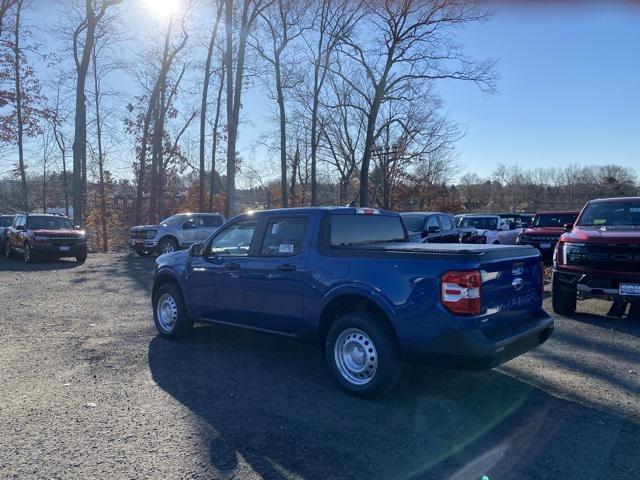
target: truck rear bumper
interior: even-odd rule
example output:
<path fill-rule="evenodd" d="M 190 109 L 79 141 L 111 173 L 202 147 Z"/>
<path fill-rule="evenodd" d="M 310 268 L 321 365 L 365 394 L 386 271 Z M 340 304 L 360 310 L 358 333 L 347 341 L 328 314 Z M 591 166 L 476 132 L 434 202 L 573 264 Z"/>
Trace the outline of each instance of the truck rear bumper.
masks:
<path fill-rule="evenodd" d="M 459 330 L 447 332 L 427 344 L 411 344 L 403 348 L 404 358 L 408 362 L 417 363 L 447 368 L 467 370 L 484 370 L 493 368 L 529 351 L 545 342 L 552 334 L 554 327 L 554 321 L 549 315 L 542 311 L 529 320 L 508 331 L 489 337 L 479 329 Z"/>

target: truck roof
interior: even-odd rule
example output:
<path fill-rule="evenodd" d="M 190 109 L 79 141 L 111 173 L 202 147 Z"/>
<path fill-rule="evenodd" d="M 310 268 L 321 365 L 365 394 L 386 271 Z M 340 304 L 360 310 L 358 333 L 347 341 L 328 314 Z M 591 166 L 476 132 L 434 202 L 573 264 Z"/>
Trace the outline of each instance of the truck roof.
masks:
<path fill-rule="evenodd" d="M 620 201 L 640 201 L 640 197 L 611 197 L 607 198 L 600 198 L 589 200 L 588 203 L 602 203 Z"/>
<path fill-rule="evenodd" d="M 547 215 L 560 214 L 579 214 L 579 211 L 565 210 L 561 210 L 557 211 L 539 211 L 534 215 L 539 215 L 543 214 Z"/>
<path fill-rule="evenodd" d="M 374 208 L 364 207 L 325 206 L 316 206 L 314 207 L 300 207 L 280 208 L 265 210 L 258 210 L 251 212 L 246 212 L 249 213 L 259 214 L 280 213 L 306 213 L 327 212 L 341 214 L 358 214 L 367 213 L 362 210 L 369 211 L 373 214 L 393 215 L 395 216 L 399 214 L 392 211 Z"/>

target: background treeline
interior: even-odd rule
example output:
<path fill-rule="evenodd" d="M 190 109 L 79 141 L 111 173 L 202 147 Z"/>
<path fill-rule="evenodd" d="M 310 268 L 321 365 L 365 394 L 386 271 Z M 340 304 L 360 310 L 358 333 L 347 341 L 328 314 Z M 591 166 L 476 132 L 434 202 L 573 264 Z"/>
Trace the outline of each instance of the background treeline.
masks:
<path fill-rule="evenodd" d="M 637 193 L 636 173 L 620 166 L 571 166 L 564 168 L 531 170 L 502 166 L 482 176 L 467 174 L 457 160 L 457 145 L 463 131 L 447 117 L 437 86 L 443 81 L 465 82 L 477 87 L 479 94 L 492 95 L 497 85 L 496 62 L 490 58 L 471 58 L 456 35 L 463 26 L 488 19 L 482 3 L 471 0 L 140 0 L 61 0 L 55 3 L 32 0 L 0 0 L 0 180 L 0 211 L 56 209 L 72 212 L 75 222 L 88 228 L 94 247 L 104 251 L 122 244 L 127 225 L 154 222 L 178 210 L 220 211 L 228 215 L 250 208 L 353 203 L 402 210 L 495 211 L 578 207 L 594 196 Z"/>

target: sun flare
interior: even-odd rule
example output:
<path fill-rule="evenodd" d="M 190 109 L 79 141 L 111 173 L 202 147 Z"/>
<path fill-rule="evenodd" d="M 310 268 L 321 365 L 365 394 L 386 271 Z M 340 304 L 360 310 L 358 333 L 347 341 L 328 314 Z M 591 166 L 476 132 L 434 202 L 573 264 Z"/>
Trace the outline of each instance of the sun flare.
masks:
<path fill-rule="evenodd" d="M 169 17 L 177 13 L 181 8 L 181 0 L 145 0 L 146 8 L 155 15 L 163 17 Z"/>

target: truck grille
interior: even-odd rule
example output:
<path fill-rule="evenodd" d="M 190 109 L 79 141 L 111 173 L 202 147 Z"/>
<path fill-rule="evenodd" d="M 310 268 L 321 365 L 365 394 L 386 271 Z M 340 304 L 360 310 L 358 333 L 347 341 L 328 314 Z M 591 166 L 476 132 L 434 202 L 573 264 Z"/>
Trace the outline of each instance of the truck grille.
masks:
<path fill-rule="evenodd" d="M 147 237 L 147 231 L 141 230 L 143 231 L 130 231 L 130 238 L 133 239 L 146 239 Z"/>
<path fill-rule="evenodd" d="M 588 244 L 587 249 L 586 258 L 579 262 L 581 265 L 597 269 L 636 272 L 640 271 L 640 245 L 628 245 L 606 244 L 598 245 Z"/>
<path fill-rule="evenodd" d="M 77 244 L 78 240 L 77 238 L 69 237 L 49 237 L 49 242 L 54 245 L 73 245 Z"/>

